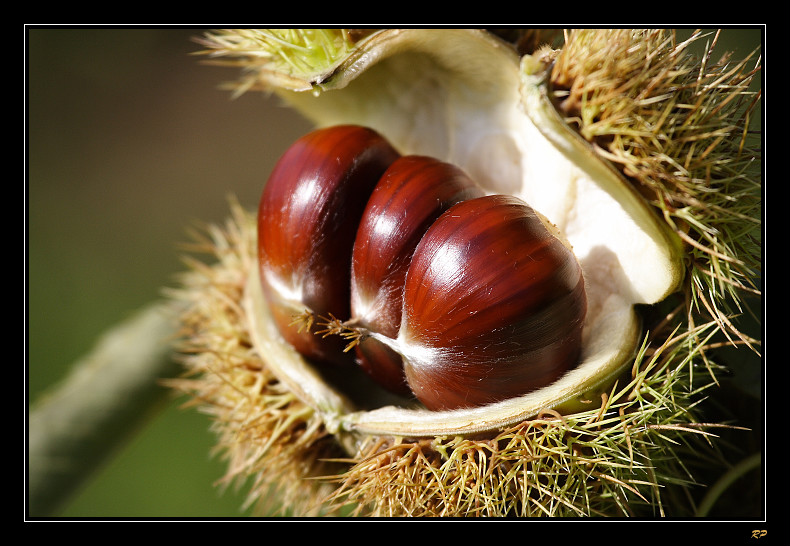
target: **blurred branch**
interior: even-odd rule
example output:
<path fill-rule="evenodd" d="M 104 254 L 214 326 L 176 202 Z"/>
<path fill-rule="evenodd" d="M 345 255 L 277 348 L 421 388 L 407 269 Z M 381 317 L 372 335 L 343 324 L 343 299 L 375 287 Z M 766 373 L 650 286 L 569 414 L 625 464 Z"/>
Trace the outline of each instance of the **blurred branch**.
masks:
<path fill-rule="evenodd" d="M 28 510 L 31 517 L 52 516 L 69 497 L 112 452 L 117 445 L 131 434 L 165 400 L 168 391 L 159 384 L 158 380 L 178 373 L 179 366 L 173 358 L 172 339 L 175 333 L 176 311 L 172 303 L 155 303 L 141 310 L 103 335 L 91 352 L 78 361 L 69 376 L 51 392 L 44 396 L 30 409 L 28 425 Z"/>
<path fill-rule="evenodd" d="M 762 460 L 762 453 L 756 453 L 746 458 L 730 469 L 711 487 L 703 500 L 697 510 L 696 517 L 706 517 L 712 509 L 716 502 L 734 482 L 741 478 L 746 474 L 760 467 Z"/>

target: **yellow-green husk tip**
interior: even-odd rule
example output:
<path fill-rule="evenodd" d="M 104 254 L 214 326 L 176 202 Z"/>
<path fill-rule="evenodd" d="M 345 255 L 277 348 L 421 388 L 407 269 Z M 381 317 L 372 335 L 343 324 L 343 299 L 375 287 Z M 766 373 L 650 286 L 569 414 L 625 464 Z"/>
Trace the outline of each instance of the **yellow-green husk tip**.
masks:
<path fill-rule="evenodd" d="M 369 33 L 363 30 L 337 29 L 233 29 L 233 30 L 208 33 L 201 42 L 209 48 L 202 52 L 220 63 L 226 58 L 231 58 L 223 64 L 253 65 L 255 69 L 237 85 L 236 94 L 258 88 L 261 77 L 269 77 L 303 90 L 309 88 L 309 84 L 300 82 L 320 81 L 321 77 L 347 57 L 358 41 Z M 247 58 L 239 63 L 240 56 Z"/>
<path fill-rule="evenodd" d="M 174 297 L 190 304 L 183 318 L 185 376 L 174 384 L 192 396 L 192 403 L 212 416 L 219 440 L 217 451 L 229 462 L 225 482 L 247 482 L 250 502 L 264 512 L 297 515 L 462 516 L 704 516 L 715 498 L 698 503 L 700 490 L 712 480 L 706 469 L 726 467 L 717 436 L 735 431 L 728 423 L 706 420 L 705 401 L 718 387 L 724 366 L 717 362 L 717 349 L 725 344 L 754 355 L 761 342 L 738 326 L 748 300 L 760 298 L 761 224 L 759 89 L 754 88 L 760 62 L 756 55 L 742 61 L 712 58 L 717 36 L 697 34 L 680 43 L 669 30 L 585 30 L 564 32 L 557 49 L 535 48 L 529 32 L 517 33 L 524 48 L 518 50 L 489 32 L 468 31 L 470 41 L 499 49 L 515 60 L 522 82 L 556 110 L 565 127 L 648 204 L 683 268 L 670 295 L 660 302 L 637 307 L 643 329 L 636 350 L 618 376 L 584 407 L 562 412 L 551 409 L 488 433 L 421 436 L 348 433 L 343 424 L 325 419 L 330 413 L 307 404 L 257 353 L 244 289 L 255 270 L 255 217 L 235 202 L 226 226 L 208 226 L 197 249 L 208 254 L 208 265 L 194 259 Z M 313 118 L 324 115 L 321 104 L 333 104 L 350 86 L 346 70 L 365 71 L 365 47 L 383 57 L 388 44 L 403 44 L 404 36 L 394 31 L 257 29 L 217 31 L 203 37 L 207 56 L 245 69 L 236 91 L 272 90 Z M 327 103 L 314 103 L 298 94 L 313 90 Z M 702 40 L 710 41 L 700 57 L 688 51 Z M 374 62 L 370 69 L 385 86 L 387 79 Z M 421 47 L 435 47 L 438 41 L 420 37 Z M 374 113 L 374 124 L 396 113 Z M 337 109 L 316 123 L 334 122 Z M 451 31 L 461 41 L 466 31 Z"/>

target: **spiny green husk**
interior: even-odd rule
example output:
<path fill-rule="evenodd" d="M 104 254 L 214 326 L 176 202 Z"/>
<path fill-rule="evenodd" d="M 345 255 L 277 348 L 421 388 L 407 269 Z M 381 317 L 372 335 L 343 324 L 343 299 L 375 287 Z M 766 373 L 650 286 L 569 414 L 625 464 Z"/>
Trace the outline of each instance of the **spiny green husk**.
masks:
<path fill-rule="evenodd" d="M 172 296 L 191 304 L 184 318 L 184 362 L 190 372 L 172 385 L 191 395 L 193 403 L 212 416 L 219 439 L 217 450 L 229 462 L 224 484 L 251 480 L 249 502 L 265 513 L 337 514 L 351 506 L 353 514 L 385 516 L 634 516 L 693 515 L 694 506 L 682 490 L 695 483 L 693 467 L 708 458 L 717 458 L 715 446 L 706 440 L 716 425 L 700 423 L 694 407 L 710 383 L 693 386 L 689 376 L 706 344 L 689 344 L 692 339 L 712 340 L 719 328 L 714 321 L 697 328 L 693 334 L 678 332 L 659 347 L 644 345 L 632 368 L 598 408 L 571 415 L 547 413 L 488 438 L 436 438 L 424 440 L 371 436 L 350 460 L 311 409 L 287 391 L 251 348 L 240 298 L 254 256 L 255 218 L 235 204 L 233 215 L 224 229 L 210 226 L 196 249 L 209 253 L 217 262 L 209 266 L 194 260 L 180 290 Z M 279 505 L 272 505 L 273 489 Z"/>
<path fill-rule="evenodd" d="M 206 248 L 218 261 L 213 267 L 195 263 L 178 297 L 194 304 L 187 318 L 190 355 L 184 361 L 194 375 L 179 383 L 214 417 L 222 454 L 230 460 L 227 482 L 253 477 L 249 502 L 270 498 L 270 487 L 280 488 L 284 509 L 299 514 L 334 512 L 351 506 L 355 514 L 474 516 L 694 516 L 698 475 L 707 467 L 721 467 L 716 424 L 704 423 L 697 410 L 719 375 L 714 349 L 724 342 L 760 344 L 741 332 L 735 318 L 742 312 L 744 295 L 759 294 L 760 249 L 760 193 L 758 140 L 750 128 L 760 97 L 748 87 L 757 71 L 745 63 L 711 62 L 712 44 L 701 58 L 688 55 L 689 42 L 679 43 L 666 31 L 568 31 L 562 50 L 541 52 L 551 65 L 550 88 L 557 108 L 602 157 L 618 167 L 687 245 L 687 277 L 683 291 L 662 305 L 645 310 L 646 341 L 633 364 L 598 408 L 569 415 L 545 414 L 486 438 L 465 437 L 417 439 L 370 436 L 349 459 L 312 410 L 289 394 L 250 347 L 240 294 L 254 256 L 254 220 L 239 209 L 225 231 L 213 228 Z M 285 70 L 303 83 L 307 76 L 323 74 L 342 61 L 343 55 L 325 55 L 296 74 L 296 63 L 242 58 L 236 61 L 250 70 L 238 90 L 252 89 L 263 81 L 259 72 Z M 214 53 L 232 56 L 239 53 L 219 47 Z"/>

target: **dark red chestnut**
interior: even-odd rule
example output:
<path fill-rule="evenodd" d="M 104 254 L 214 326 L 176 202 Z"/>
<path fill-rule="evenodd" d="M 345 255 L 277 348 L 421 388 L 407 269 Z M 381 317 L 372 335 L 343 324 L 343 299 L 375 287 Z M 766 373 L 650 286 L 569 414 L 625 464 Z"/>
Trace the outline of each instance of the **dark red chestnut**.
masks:
<path fill-rule="evenodd" d="M 353 252 L 351 283 L 351 313 L 354 325 L 393 338 L 397 337 L 401 322 L 405 277 L 415 248 L 427 230 L 440 215 L 455 203 L 474 197 L 482 196 L 483 192 L 460 168 L 433 158 L 422 156 L 404 156 L 395 161 L 384 174 L 374 190 L 363 214 L 357 234 Z M 357 358 L 362 368 L 379 383 L 395 393 L 410 394 L 405 381 L 402 359 L 396 352 L 372 337 L 366 337 L 356 348 Z"/>
<path fill-rule="evenodd" d="M 517 396 L 550 384 L 576 363 L 580 352 L 582 327 L 586 312 L 586 299 L 582 271 L 573 253 L 533 209 L 515 197 L 495 195 L 462 202 L 449 209 L 429 229 L 416 249 L 406 277 L 402 325 L 395 346 L 404 357 L 406 378 L 413 392 L 429 409 L 449 409 L 482 405 Z"/>
<path fill-rule="evenodd" d="M 275 320 L 283 337 L 303 355 L 316 360 L 338 362 L 348 357 L 343 351 L 345 343 L 336 336 L 325 338 L 315 335 L 307 328 L 299 328 L 293 325 L 294 316 L 307 311 L 317 316 L 330 316 L 346 320 L 350 315 L 350 267 L 353 244 L 363 211 L 372 192 L 382 174 L 399 155 L 386 139 L 371 129 L 348 125 L 316 130 L 301 138 L 290 147 L 278 161 L 263 191 L 258 212 L 258 248 L 261 283 Z"/>

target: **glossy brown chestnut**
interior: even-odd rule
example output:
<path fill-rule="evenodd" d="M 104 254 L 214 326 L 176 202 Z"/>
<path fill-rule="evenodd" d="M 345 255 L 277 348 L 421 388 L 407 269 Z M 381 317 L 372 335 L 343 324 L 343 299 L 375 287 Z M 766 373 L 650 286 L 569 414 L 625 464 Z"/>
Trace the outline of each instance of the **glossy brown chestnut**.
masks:
<path fill-rule="evenodd" d="M 393 338 L 397 337 L 401 322 L 405 277 L 415 248 L 427 230 L 440 215 L 455 203 L 483 195 L 483 191 L 458 167 L 429 157 L 421 156 L 404 156 L 395 161 L 384 174 L 374 190 L 362 216 L 353 251 L 351 282 L 351 314 L 355 325 Z M 366 337 L 356 348 L 357 360 L 364 370 L 380 384 L 399 395 L 411 394 L 404 377 L 402 357 L 373 337 Z"/>
<path fill-rule="evenodd" d="M 331 362 L 342 362 L 350 356 L 343 353 L 344 341 L 335 336 L 325 338 L 293 325 L 293 317 L 306 310 L 318 316 L 332 315 L 342 320 L 350 317 L 350 263 L 356 231 L 368 199 L 381 176 L 399 154 L 383 137 L 371 129 L 349 125 L 316 130 L 296 141 L 277 162 L 263 191 L 258 212 L 258 246 L 260 275 L 263 289 L 282 336 L 302 354 L 312 359 Z"/>
<path fill-rule="evenodd" d="M 535 211 L 515 197 L 494 195 L 459 203 L 448 210 L 429 229 L 416 249 L 405 280 L 403 320 L 397 341 L 398 350 L 404 355 L 406 380 L 418 399 L 433 410 L 477 406 L 517 396 L 550 384 L 576 363 L 580 352 L 582 327 L 586 312 L 586 299 L 582 271 L 572 251 L 549 231 Z"/>

